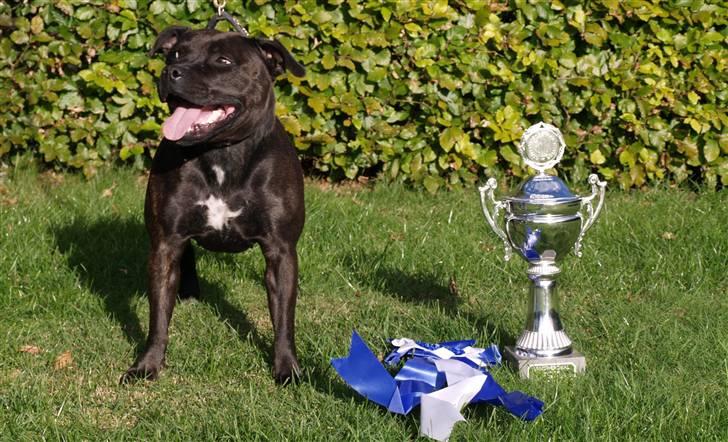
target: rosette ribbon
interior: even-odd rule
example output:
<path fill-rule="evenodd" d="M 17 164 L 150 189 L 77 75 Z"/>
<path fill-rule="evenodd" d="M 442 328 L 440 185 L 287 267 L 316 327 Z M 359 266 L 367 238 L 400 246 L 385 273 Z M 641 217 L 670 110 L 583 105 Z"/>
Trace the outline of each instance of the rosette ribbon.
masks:
<path fill-rule="evenodd" d="M 420 406 L 420 430 L 422 435 L 441 441 L 447 440 L 456 422 L 465 420 L 460 411 L 466 404 L 482 402 L 503 407 L 512 414 L 527 421 L 532 421 L 542 413 L 543 402 L 518 391 L 507 393 L 493 378 L 485 368 L 500 363 L 502 357 L 494 345 L 484 349 L 472 347 L 474 340 L 452 341 L 432 344 L 404 338 L 391 340 L 395 348 L 383 361 L 393 367 L 406 358 L 404 364 L 394 378 L 377 358 L 355 330 L 352 334 L 349 356 L 331 359 L 332 366 L 349 386 L 364 397 L 386 408 L 391 412 L 404 415 L 410 413 L 415 407 Z"/>

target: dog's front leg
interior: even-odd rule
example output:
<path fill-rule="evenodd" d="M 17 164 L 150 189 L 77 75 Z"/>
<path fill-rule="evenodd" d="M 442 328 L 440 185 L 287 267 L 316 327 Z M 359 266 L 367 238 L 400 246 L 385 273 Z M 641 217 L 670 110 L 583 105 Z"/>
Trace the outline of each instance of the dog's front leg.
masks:
<path fill-rule="evenodd" d="M 168 341 L 168 329 L 176 299 L 180 278 L 180 262 L 186 244 L 181 241 L 153 241 L 148 262 L 150 316 L 148 337 L 145 350 L 122 377 L 121 382 L 126 383 L 134 379 L 155 379 L 164 364 L 165 353 Z"/>
<path fill-rule="evenodd" d="M 299 374 L 299 367 L 296 355 L 294 330 L 297 290 L 298 264 L 295 246 L 274 241 L 274 244 L 261 244 L 266 262 L 265 282 L 268 296 L 268 304 L 274 331 L 274 360 L 273 375 L 275 380 L 283 384 Z"/>

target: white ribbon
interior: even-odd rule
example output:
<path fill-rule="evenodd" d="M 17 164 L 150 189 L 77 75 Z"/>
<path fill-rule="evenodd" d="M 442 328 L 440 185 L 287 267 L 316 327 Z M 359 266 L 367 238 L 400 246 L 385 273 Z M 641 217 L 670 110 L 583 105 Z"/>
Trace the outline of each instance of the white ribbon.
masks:
<path fill-rule="evenodd" d="M 468 346 L 463 348 L 463 354 L 456 354 L 444 347 L 440 347 L 434 350 L 429 349 L 418 344 L 414 340 L 407 338 L 398 338 L 391 341 L 392 345 L 399 348 L 395 352 L 401 356 L 414 349 L 417 349 L 434 355 L 443 360 L 448 360 L 454 357 L 465 358 L 471 361 L 480 367 L 488 367 L 488 364 L 478 357 L 487 349 Z"/>
<path fill-rule="evenodd" d="M 443 359 L 434 362 L 438 370 L 445 373 L 448 387 L 422 396 L 420 408 L 420 434 L 439 441 L 447 441 L 456 422 L 466 420 L 460 412 L 464 406 L 469 403 L 482 388 L 488 376 L 460 361 Z"/>

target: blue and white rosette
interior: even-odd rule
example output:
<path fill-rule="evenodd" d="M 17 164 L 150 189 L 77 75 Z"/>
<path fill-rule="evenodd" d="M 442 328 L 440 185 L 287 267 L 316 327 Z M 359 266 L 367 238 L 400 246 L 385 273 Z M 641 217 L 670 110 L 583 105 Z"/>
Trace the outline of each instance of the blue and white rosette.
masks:
<path fill-rule="evenodd" d="M 499 386 L 485 368 L 501 363 L 501 356 L 496 346 L 492 345 L 486 349 L 473 347 L 474 340 L 453 341 L 431 344 L 404 338 L 391 340 L 392 345 L 396 348 L 383 360 L 388 366 L 396 366 L 403 359 L 407 360 L 394 378 L 376 357 L 359 335 L 353 331 L 349 356 L 331 360 L 332 366 L 347 384 L 361 395 L 395 413 L 406 415 L 419 405 L 421 422 L 420 427 L 421 434 L 440 441 L 447 440 L 456 422 L 465 420 L 460 411 L 466 404 L 482 402 L 503 407 L 515 416 L 531 422 L 543 412 L 543 402 L 518 391 L 508 393 Z"/>

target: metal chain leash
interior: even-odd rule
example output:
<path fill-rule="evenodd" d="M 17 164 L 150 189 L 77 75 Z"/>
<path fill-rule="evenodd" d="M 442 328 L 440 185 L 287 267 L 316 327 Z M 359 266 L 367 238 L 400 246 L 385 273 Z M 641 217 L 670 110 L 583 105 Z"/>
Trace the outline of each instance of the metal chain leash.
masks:
<path fill-rule="evenodd" d="M 224 9 L 226 5 L 227 0 L 212 0 L 213 5 L 217 8 L 217 15 L 211 19 L 207 26 L 208 29 L 214 29 L 218 21 L 224 20 L 228 21 L 233 27 L 237 31 L 244 37 L 248 37 L 250 35 L 245 28 L 233 17 L 228 13 Z"/>
<path fill-rule="evenodd" d="M 213 5 L 217 8 L 218 15 L 221 16 L 223 15 L 224 9 L 226 5 L 226 0 L 212 0 Z"/>

